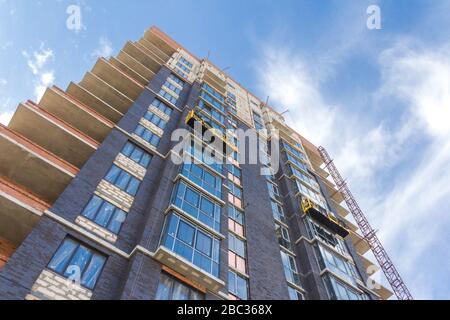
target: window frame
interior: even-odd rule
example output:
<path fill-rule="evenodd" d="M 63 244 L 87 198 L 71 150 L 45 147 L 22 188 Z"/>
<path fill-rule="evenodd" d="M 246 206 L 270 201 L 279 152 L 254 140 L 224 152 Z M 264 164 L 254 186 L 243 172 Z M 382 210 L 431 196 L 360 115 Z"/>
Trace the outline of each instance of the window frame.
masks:
<path fill-rule="evenodd" d="M 106 200 L 94 194 L 84 208 L 81 214 L 83 217 L 94 223 L 100 227 L 109 231 L 118 237 L 127 217 L 127 213 L 113 204 Z M 96 220 L 101 210 L 105 205 L 109 205 L 115 207 L 109 218 L 106 226 L 103 226 L 98 222 Z M 95 212 L 94 217 L 91 218 L 86 215 L 86 212 L 90 205 L 96 198 L 101 201 L 100 205 L 96 208 Z M 114 218 L 116 217 L 118 213 L 122 213 L 125 219 L 121 222 L 117 231 L 112 230 L 110 227 Z"/>
<path fill-rule="evenodd" d="M 90 256 L 87 262 L 86 262 L 83 270 L 80 274 L 80 286 L 94 292 L 99 280 L 108 260 L 108 256 L 70 236 L 66 236 L 60 244 L 47 264 L 47 268 L 53 272 L 66 279 L 70 278 L 65 275 L 69 266 L 73 265 L 72 262 L 79 249 L 82 247 L 89 251 L 90 251 Z M 62 248 L 66 241 L 70 241 L 75 244 L 75 248 L 67 260 L 62 269 L 65 270 L 62 272 L 57 271 L 55 268 L 50 267 L 50 265 L 57 255 Z M 104 260 L 94 284 L 92 287 L 83 284 L 82 280 L 90 265 L 94 256 L 99 256 L 105 259 Z"/>
<path fill-rule="evenodd" d="M 138 192 L 142 181 L 140 180 L 130 173 L 117 165 L 113 163 L 112 165 L 104 177 L 104 180 L 113 185 L 122 191 L 126 193 L 131 196 L 136 197 L 136 196 Z M 117 182 L 123 179 L 123 175 L 126 175 L 128 178 L 128 182 L 126 183 L 126 187 L 123 188 L 118 185 L 117 186 Z M 119 173 L 115 175 L 116 176 L 112 179 L 107 176 L 111 174 L 116 167 L 119 171 Z M 133 182 L 137 185 L 134 192 L 132 193 L 131 194 L 128 190 L 132 184 Z"/>

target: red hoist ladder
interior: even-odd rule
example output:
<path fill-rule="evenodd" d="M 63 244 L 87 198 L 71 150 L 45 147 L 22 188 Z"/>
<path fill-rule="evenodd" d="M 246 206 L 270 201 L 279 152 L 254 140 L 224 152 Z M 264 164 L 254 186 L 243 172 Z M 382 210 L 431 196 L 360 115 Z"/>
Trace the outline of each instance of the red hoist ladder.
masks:
<path fill-rule="evenodd" d="M 367 241 L 372 251 L 384 273 L 398 299 L 401 300 L 412 300 L 413 298 L 408 289 L 377 236 L 375 231 L 371 226 L 349 189 L 346 183 L 335 166 L 328 153 L 323 147 L 319 147 L 318 149 L 322 158 L 326 165 L 338 189 L 343 195 L 346 203 L 349 209 L 357 223 L 364 237 Z"/>

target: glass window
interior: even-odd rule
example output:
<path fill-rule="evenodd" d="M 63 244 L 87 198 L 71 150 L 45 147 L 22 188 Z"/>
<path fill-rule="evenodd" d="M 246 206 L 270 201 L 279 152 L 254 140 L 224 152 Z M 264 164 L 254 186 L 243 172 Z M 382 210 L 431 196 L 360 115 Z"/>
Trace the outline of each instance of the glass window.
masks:
<path fill-rule="evenodd" d="M 265 127 L 261 116 L 255 112 L 253 112 L 253 117 L 255 124 L 256 129 L 259 130 L 265 129 Z"/>
<path fill-rule="evenodd" d="M 233 220 L 242 225 L 244 225 L 244 214 L 235 207 L 231 205 L 229 205 L 228 208 L 228 216 Z"/>
<path fill-rule="evenodd" d="M 369 298 L 367 294 L 359 292 L 330 275 L 325 275 L 323 278 L 329 295 L 331 300 L 368 300 Z"/>
<path fill-rule="evenodd" d="M 134 144 L 130 142 L 127 142 L 123 148 L 121 152 L 124 155 L 145 168 L 147 168 L 150 163 L 152 156 Z"/>
<path fill-rule="evenodd" d="M 289 144 L 284 141 L 282 141 L 282 145 L 284 148 L 284 149 L 288 151 L 298 158 L 305 162 L 307 162 L 306 160 L 306 156 L 304 155 L 302 151 L 300 151 L 293 147 Z"/>
<path fill-rule="evenodd" d="M 206 104 L 203 100 L 199 100 L 198 105 L 198 106 L 203 112 L 207 113 L 210 117 L 224 126 L 225 124 L 225 118 L 223 114 L 218 111 L 214 108 Z"/>
<path fill-rule="evenodd" d="M 221 94 L 212 87 L 206 83 L 203 83 L 202 89 L 206 91 L 210 94 L 215 98 L 221 102 L 223 103 L 225 100 L 222 94 Z"/>
<path fill-rule="evenodd" d="M 164 273 L 161 273 L 160 281 L 158 287 L 156 295 L 156 300 L 204 300 L 204 295 L 200 292 L 191 287 Z"/>
<path fill-rule="evenodd" d="M 221 177 L 214 175 L 199 165 L 192 163 L 184 164 L 181 170 L 181 173 L 188 178 L 193 182 L 207 191 L 216 196 L 220 198 L 222 193 L 222 181 Z"/>
<path fill-rule="evenodd" d="M 303 294 L 298 291 L 295 289 L 289 286 L 288 285 L 288 289 L 290 300 L 304 300 Z"/>
<path fill-rule="evenodd" d="M 219 265 L 220 241 L 212 236 L 207 234 L 199 229 L 176 214 L 171 212 L 166 221 L 166 226 L 163 235 L 162 243 L 165 247 L 179 255 L 200 268 L 216 277 L 219 275 Z"/>
<path fill-rule="evenodd" d="M 181 91 L 181 89 L 177 86 L 176 86 L 168 81 L 167 80 L 164 84 L 165 87 L 178 95 L 180 95 Z"/>
<path fill-rule="evenodd" d="M 221 206 L 208 198 L 199 192 L 188 186 L 183 182 L 179 182 L 175 188 L 172 203 L 190 215 L 209 226 L 218 231 L 220 230 L 220 222 Z"/>
<path fill-rule="evenodd" d="M 102 227 L 107 229 L 113 233 L 118 234 L 122 225 L 125 220 L 126 216 L 125 212 L 106 201 L 97 196 L 93 196 L 83 211 L 82 215 Z"/>
<path fill-rule="evenodd" d="M 115 165 L 113 165 L 110 170 L 105 177 L 105 180 L 131 195 L 134 196 L 136 195 L 138 188 L 140 184 L 140 181 L 124 170 Z"/>
<path fill-rule="evenodd" d="M 177 235 L 178 239 L 191 246 L 193 246 L 195 230 L 193 227 L 183 221 L 180 221 L 180 222 Z"/>
<path fill-rule="evenodd" d="M 343 254 L 348 255 L 348 251 L 345 244 L 343 239 L 333 234 L 310 219 L 309 218 L 307 223 L 308 229 L 309 234 L 311 238 L 317 238 L 333 248 L 339 252 Z"/>
<path fill-rule="evenodd" d="M 179 59 L 179 61 L 186 65 L 187 67 L 191 69 L 193 66 L 193 64 L 185 58 L 181 56 Z"/>
<path fill-rule="evenodd" d="M 187 80 L 188 79 L 188 75 L 178 68 L 177 67 L 174 71 L 183 78 Z"/>
<path fill-rule="evenodd" d="M 159 92 L 160 97 L 161 96 L 170 102 L 170 103 L 175 104 L 176 104 L 177 100 L 177 97 L 173 96 L 168 90 L 163 87 L 162 87 Z"/>
<path fill-rule="evenodd" d="M 269 193 L 272 198 L 279 201 L 280 195 L 278 187 L 271 183 L 267 182 L 268 190 L 269 188 Z"/>
<path fill-rule="evenodd" d="M 70 238 L 66 238 L 57 251 L 48 265 L 48 268 L 65 277 L 72 277 L 80 276 L 80 284 L 85 287 L 92 289 L 94 288 L 106 261 L 106 257 L 82 245 L 76 241 Z"/>
<path fill-rule="evenodd" d="M 152 112 L 149 111 L 148 110 L 144 116 L 144 118 L 158 127 L 164 130 L 167 124 L 167 122 Z"/>
<path fill-rule="evenodd" d="M 242 190 L 239 186 L 235 185 L 232 181 L 228 180 L 228 186 L 231 194 L 235 196 L 237 198 L 241 200 L 242 200 Z"/>
<path fill-rule="evenodd" d="M 299 279 L 298 272 L 295 260 L 295 258 L 289 254 L 283 251 L 281 251 L 280 250 L 282 259 L 284 270 L 285 275 L 288 282 L 298 285 L 300 285 L 300 281 Z"/>
<path fill-rule="evenodd" d="M 182 87 L 184 86 L 185 82 L 175 75 L 174 74 L 170 74 L 169 77 L 170 79 Z"/>
<path fill-rule="evenodd" d="M 176 66 L 188 74 L 191 72 L 190 68 L 189 68 L 183 64 L 179 62 L 177 62 Z"/>
<path fill-rule="evenodd" d="M 236 177 L 240 179 L 242 175 L 241 169 L 240 169 L 236 166 L 232 164 L 227 164 L 227 168 L 228 172 L 229 172 Z"/>
<path fill-rule="evenodd" d="M 285 248 L 290 250 L 292 249 L 292 245 L 291 244 L 288 230 L 284 227 L 276 223 L 275 225 L 276 231 L 276 235 L 278 239 L 279 244 Z"/>
<path fill-rule="evenodd" d="M 169 116 L 172 114 L 172 108 L 169 107 L 165 104 L 159 100 L 158 99 L 154 99 L 151 105 L 155 107 L 164 113 Z"/>
<path fill-rule="evenodd" d="M 226 111 L 224 105 L 218 100 L 209 93 L 205 91 L 201 91 L 200 96 L 208 103 L 212 106 L 214 107 L 224 114 L 226 113 Z"/>
<path fill-rule="evenodd" d="M 240 256 L 245 258 L 245 242 L 234 235 L 230 233 L 229 234 L 228 240 L 229 246 L 229 250 L 230 250 Z"/>
<path fill-rule="evenodd" d="M 159 143 L 161 138 L 146 128 L 139 124 L 136 129 L 134 133 L 143 139 L 152 145 L 156 147 L 157 147 Z"/>
<path fill-rule="evenodd" d="M 211 257 L 212 249 L 212 238 L 208 236 L 204 233 L 199 231 L 197 235 L 196 248 L 198 251 L 208 256 L 209 257 Z"/>
<path fill-rule="evenodd" d="M 189 145 L 186 152 L 196 159 L 191 159 L 191 162 L 201 162 L 213 170 L 221 174 L 222 172 L 222 159 L 220 155 L 211 149 L 203 147 L 200 143 L 196 143 L 196 142 L 192 140 L 191 145 Z"/>
<path fill-rule="evenodd" d="M 229 292 L 238 298 L 242 300 L 247 300 L 248 298 L 248 287 L 247 280 L 239 275 L 232 271 L 228 271 L 228 278 Z"/>
<path fill-rule="evenodd" d="M 273 217 L 277 220 L 285 223 L 286 221 L 282 206 L 278 203 L 273 201 L 271 201 L 271 205 L 273 214 Z"/>
<path fill-rule="evenodd" d="M 360 280 L 360 277 L 356 270 L 355 266 L 351 263 L 342 257 L 332 252 L 321 245 L 315 247 L 316 254 L 318 258 L 319 265 L 322 269 L 328 268 L 332 272 L 347 280 L 351 283 L 356 284 L 356 280 Z"/>

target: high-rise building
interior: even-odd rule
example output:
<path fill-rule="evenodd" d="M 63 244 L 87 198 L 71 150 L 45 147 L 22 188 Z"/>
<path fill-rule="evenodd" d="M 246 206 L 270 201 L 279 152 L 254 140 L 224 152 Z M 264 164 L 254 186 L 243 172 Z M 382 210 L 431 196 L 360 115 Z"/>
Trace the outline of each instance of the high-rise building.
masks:
<path fill-rule="evenodd" d="M 116 57 L 100 58 L 79 83 L 71 83 L 66 90 L 48 88 L 38 105 L 30 100 L 19 105 L 8 127 L 0 126 L 0 299 L 283 299 L 287 300 L 318 299 L 388 299 L 392 294 L 388 289 L 371 281 L 368 276 L 380 269 L 364 256 L 371 247 L 347 218 L 349 212 L 342 203 L 343 195 L 329 179 L 318 149 L 286 124 L 282 116 L 206 59 L 199 59 L 156 27 L 151 27 L 139 41 L 127 43 Z M 237 160 L 244 151 L 237 137 L 223 134 L 236 129 L 267 129 L 270 141 L 279 141 L 279 171 L 264 164 L 252 164 Z M 213 162 L 201 151 L 212 147 L 195 137 L 192 127 L 197 124 L 206 129 L 215 128 L 214 138 L 227 147 L 227 164 Z M 181 155 L 173 149 L 178 143 L 171 138 L 175 129 L 184 129 L 194 142 L 181 151 L 197 159 L 193 163 L 173 161 Z M 261 140 L 258 146 L 267 153 L 274 152 Z"/>

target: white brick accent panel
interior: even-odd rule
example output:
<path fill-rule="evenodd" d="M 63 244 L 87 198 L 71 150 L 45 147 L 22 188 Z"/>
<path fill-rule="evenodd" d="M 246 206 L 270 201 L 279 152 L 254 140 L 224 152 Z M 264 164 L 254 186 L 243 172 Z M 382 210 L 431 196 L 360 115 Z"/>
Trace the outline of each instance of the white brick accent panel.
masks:
<path fill-rule="evenodd" d="M 170 120 L 170 116 L 166 114 L 157 108 L 151 105 L 148 110 L 153 113 L 155 114 L 162 119 L 168 122 Z"/>
<path fill-rule="evenodd" d="M 26 296 L 25 300 L 90 300 L 92 297 L 92 292 L 90 290 L 74 284 L 70 284 L 69 280 L 49 270 L 45 269 L 40 275 L 34 284 L 30 293 Z"/>
<path fill-rule="evenodd" d="M 163 88 L 167 91 L 171 93 L 174 97 L 178 99 L 179 97 L 179 95 L 175 92 L 169 88 L 167 86 L 163 85 Z"/>
<path fill-rule="evenodd" d="M 82 227 L 87 230 L 88 230 L 97 235 L 114 244 L 117 240 L 117 235 L 116 235 L 108 230 L 98 225 L 86 218 L 82 216 L 78 216 L 75 222 Z"/>
<path fill-rule="evenodd" d="M 119 154 L 115 160 L 115 164 L 121 168 L 125 170 L 137 178 L 141 180 L 143 180 L 147 170 L 143 167 L 122 154 Z"/>
<path fill-rule="evenodd" d="M 152 123 L 151 122 L 144 118 L 143 117 L 140 121 L 141 126 L 142 125 L 157 135 L 161 137 L 164 133 L 164 130 L 163 130 Z"/>
<path fill-rule="evenodd" d="M 102 180 L 99 184 L 95 193 L 99 196 L 110 202 L 114 205 L 128 213 L 130 209 L 134 200 L 134 197 L 121 190 L 117 187 L 111 184 L 105 180 Z"/>
<path fill-rule="evenodd" d="M 140 142 L 140 143 L 144 145 L 148 148 L 152 150 L 153 150 L 157 151 L 155 147 L 156 146 L 154 146 L 145 140 L 141 138 L 141 137 L 134 133 L 133 132 L 132 137 L 136 140 Z"/>

